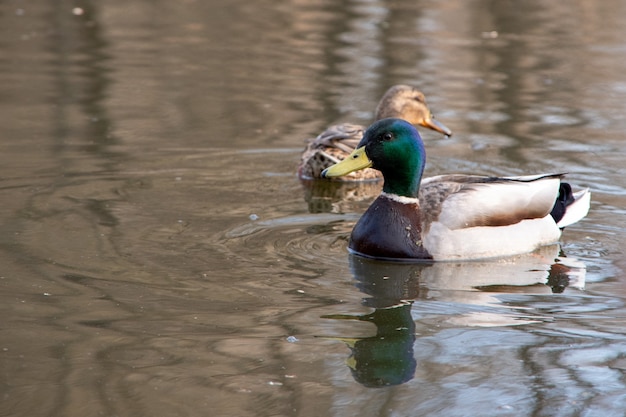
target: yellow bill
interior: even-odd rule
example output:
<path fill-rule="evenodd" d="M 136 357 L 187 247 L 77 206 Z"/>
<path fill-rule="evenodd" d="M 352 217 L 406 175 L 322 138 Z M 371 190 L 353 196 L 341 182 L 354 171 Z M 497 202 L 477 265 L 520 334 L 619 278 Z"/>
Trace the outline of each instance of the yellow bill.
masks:
<path fill-rule="evenodd" d="M 367 156 L 365 152 L 365 147 L 364 146 L 355 150 L 347 157 L 342 161 L 325 169 L 322 173 L 322 177 L 331 178 L 346 175 L 352 172 L 371 167 L 372 166 L 372 162 Z"/>

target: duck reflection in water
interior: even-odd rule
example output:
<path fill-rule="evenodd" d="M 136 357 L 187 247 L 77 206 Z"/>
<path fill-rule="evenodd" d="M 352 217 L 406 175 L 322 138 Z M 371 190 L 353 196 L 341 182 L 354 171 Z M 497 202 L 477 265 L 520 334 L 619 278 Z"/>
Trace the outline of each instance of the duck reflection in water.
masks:
<path fill-rule="evenodd" d="M 304 198 L 307 203 L 309 212 L 312 213 L 339 213 L 356 212 L 364 210 L 358 206 L 370 202 L 382 189 L 382 183 L 373 181 L 367 182 L 313 181 L 301 181 L 304 193 Z"/>
<path fill-rule="evenodd" d="M 425 303 L 435 301 L 456 303 L 472 307 L 457 308 L 456 317 L 448 320 L 457 324 L 472 326 L 486 326 L 519 325 L 545 319 L 544 315 L 539 313 L 533 318 L 526 309 L 523 314 L 513 311 L 497 299 L 498 295 L 510 293 L 562 293 L 568 286 L 578 290 L 584 287 L 585 265 L 576 259 L 564 257 L 558 245 L 553 245 L 533 253 L 505 259 L 477 262 L 455 263 L 399 263 L 378 261 L 349 254 L 350 268 L 356 282 L 356 287 L 369 297 L 363 299 L 362 304 L 375 310 L 366 315 L 333 314 L 321 316 L 326 319 L 349 320 L 372 323 L 376 326 L 376 334 L 368 337 L 328 337 L 346 343 L 352 352 L 347 362 L 355 381 L 367 387 L 378 388 L 406 383 L 414 377 L 417 365 L 414 354 L 417 335 L 426 336 L 431 333 L 426 327 L 416 333 L 416 325 L 411 312 L 415 302 Z"/>
<path fill-rule="evenodd" d="M 405 264 L 378 262 L 355 256 L 349 255 L 351 271 L 357 281 L 357 287 L 370 297 L 363 299 L 363 305 L 374 308 L 372 313 L 364 315 L 327 315 L 322 318 L 355 320 L 373 323 L 376 327 L 376 335 L 369 337 L 354 338 L 344 337 L 335 339 L 345 342 L 351 349 L 351 355 L 347 362 L 356 381 L 367 387 L 381 387 L 401 384 L 412 379 L 415 372 L 416 364 L 413 353 L 415 338 L 415 323 L 411 315 L 412 300 L 419 298 L 419 279 L 421 270 L 427 264 Z"/>

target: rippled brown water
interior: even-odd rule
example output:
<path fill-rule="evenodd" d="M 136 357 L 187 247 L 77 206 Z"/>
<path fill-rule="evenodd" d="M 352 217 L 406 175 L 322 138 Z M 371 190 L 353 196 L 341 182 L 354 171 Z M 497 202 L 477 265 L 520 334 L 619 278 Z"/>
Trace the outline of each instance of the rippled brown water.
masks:
<path fill-rule="evenodd" d="M 31 3 L 15 0 L 0 4 L 0 372 L 0 415 L 25 416 L 344 416 L 429 415 L 454 416 L 622 416 L 626 407 L 626 282 L 624 254 L 626 192 L 624 144 L 626 89 L 625 5 L 621 2 L 358 1 L 352 2 L 125 2 Z M 501 261 L 432 265 L 387 265 L 348 257 L 345 246 L 351 228 L 378 186 L 318 186 L 299 182 L 294 173 L 305 140 L 337 120 L 368 123 L 380 94 L 396 82 L 416 85 L 426 93 L 432 111 L 456 133 L 448 140 L 424 131 L 429 157 L 426 175 L 453 172 L 503 174 L 566 171 L 572 184 L 593 189 L 592 211 L 585 220 L 565 231 L 561 246 Z"/>

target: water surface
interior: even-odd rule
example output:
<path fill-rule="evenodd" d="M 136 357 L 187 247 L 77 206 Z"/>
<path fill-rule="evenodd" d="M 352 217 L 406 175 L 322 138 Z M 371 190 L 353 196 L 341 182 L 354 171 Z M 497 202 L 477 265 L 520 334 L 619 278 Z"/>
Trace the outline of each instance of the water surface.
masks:
<path fill-rule="evenodd" d="M 36 4 L 15 0 L 0 4 L 0 231 L 0 414 L 19 416 L 328 416 L 470 416 L 621 416 L 626 408 L 626 281 L 624 255 L 626 191 L 623 142 L 626 84 L 624 5 L 618 1 L 560 4 L 547 2 L 427 1 L 282 2 L 131 2 Z M 338 120 L 368 124 L 381 93 L 397 82 L 422 88 L 435 115 L 455 132 L 450 139 L 423 131 L 428 153 L 426 176 L 449 172 L 516 175 L 539 172 L 567 172 L 571 184 L 593 190 L 589 217 L 565 231 L 560 245 L 506 260 L 428 265 L 393 265 L 349 257 L 345 246 L 351 229 L 380 187 L 302 184 L 294 174 L 305 140 Z"/>

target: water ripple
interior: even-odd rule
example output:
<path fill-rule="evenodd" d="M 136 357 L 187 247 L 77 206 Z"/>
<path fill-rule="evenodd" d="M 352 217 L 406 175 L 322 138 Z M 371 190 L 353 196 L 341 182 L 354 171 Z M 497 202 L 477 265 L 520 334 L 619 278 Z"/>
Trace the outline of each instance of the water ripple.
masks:
<path fill-rule="evenodd" d="M 298 263 L 304 262 L 319 265 L 345 265 L 347 240 L 354 221 L 359 217 L 356 215 L 327 214 L 297 215 L 259 221 L 253 221 L 233 228 L 223 233 L 217 240 L 223 248 L 233 254 L 248 259 L 254 259 L 258 262 L 266 262 L 274 260 L 287 260 Z"/>

